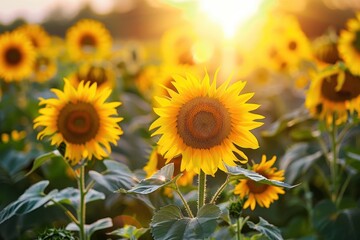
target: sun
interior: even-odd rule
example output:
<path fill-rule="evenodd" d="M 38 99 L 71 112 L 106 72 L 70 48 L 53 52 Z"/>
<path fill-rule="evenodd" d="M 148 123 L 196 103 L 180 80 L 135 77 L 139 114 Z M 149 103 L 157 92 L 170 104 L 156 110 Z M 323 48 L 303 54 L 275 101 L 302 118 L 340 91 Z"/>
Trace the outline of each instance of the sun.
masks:
<path fill-rule="evenodd" d="M 212 1 L 210 0 L 200 0 L 199 4 L 200 8 L 200 11 L 206 14 L 214 21 L 219 24 L 222 28 L 226 37 L 232 37 L 236 32 L 239 26 L 244 23 L 255 14 L 256 14 L 262 4 L 263 0 L 242 1 L 239 5 L 239 1 L 235 0 Z"/>

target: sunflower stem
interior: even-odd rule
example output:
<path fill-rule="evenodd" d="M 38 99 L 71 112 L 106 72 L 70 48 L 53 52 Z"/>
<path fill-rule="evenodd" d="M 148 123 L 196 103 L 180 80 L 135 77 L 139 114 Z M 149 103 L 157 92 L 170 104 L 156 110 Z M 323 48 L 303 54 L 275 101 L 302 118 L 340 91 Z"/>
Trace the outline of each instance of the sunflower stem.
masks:
<path fill-rule="evenodd" d="M 204 205 L 206 196 L 205 194 L 206 190 L 206 175 L 201 169 L 198 178 L 198 211 Z"/>
<path fill-rule="evenodd" d="M 175 188 L 174 189 L 177 193 L 182 201 L 185 208 L 190 218 L 194 218 L 194 216 L 188 204 L 180 191 L 177 184 L 175 184 Z"/>
<path fill-rule="evenodd" d="M 79 230 L 80 240 L 86 240 L 87 238 L 85 230 L 85 219 L 86 211 L 85 198 L 86 194 L 85 189 L 85 165 L 82 165 L 80 168 L 80 175 L 78 179 L 78 186 L 80 193 L 80 202 L 78 212 Z"/>
<path fill-rule="evenodd" d="M 50 201 L 54 203 L 56 205 L 60 207 L 69 218 L 72 221 L 78 226 L 80 225 L 79 222 L 73 214 L 64 206 L 60 203 L 55 201 L 56 200 L 51 199 Z"/>
<path fill-rule="evenodd" d="M 241 229 L 240 225 L 241 227 L 241 222 L 242 218 L 241 217 L 237 219 L 236 223 L 237 227 L 237 232 L 236 230 L 237 234 L 237 240 L 241 240 Z"/>
<path fill-rule="evenodd" d="M 227 175 L 227 177 L 224 183 L 221 185 L 212 198 L 210 202 L 211 204 L 215 204 L 217 199 L 219 196 L 223 191 L 229 182 L 229 175 Z"/>
<path fill-rule="evenodd" d="M 331 168 L 330 170 L 332 182 L 332 200 L 335 204 L 337 201 L 337 178 L 337 168 L 338 160 L 337 141 L 337 135 L 336 118 L 336 114 L 333 115 L 332 123 L 332 127 L 330 131 L 331 147 L 332 155 Z"/>

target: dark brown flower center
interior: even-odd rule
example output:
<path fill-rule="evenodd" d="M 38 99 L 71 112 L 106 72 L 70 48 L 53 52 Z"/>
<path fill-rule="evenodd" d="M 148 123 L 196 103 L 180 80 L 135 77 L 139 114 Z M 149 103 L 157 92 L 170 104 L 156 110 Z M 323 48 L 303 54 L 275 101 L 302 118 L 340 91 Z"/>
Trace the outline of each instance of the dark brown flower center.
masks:
<path fill-rule="evenodd" d="M 339 90 L 336 89 L 338 83 L 337 82 L 338 75 L 332 75 L 328 77 L 322 82 L 321 89 L 322 96 L 326 97 L 325 98 L 334 102 L 342 102 L 350 100 L 355 98 L 359 96 L 360 94 L 360 78 L 359 76 L 355 76 L 351 74 L 347 71 L 345 75 L 345 80 L 343 84 Z"/>
<path fill-rule="evenodd" d="M 88 52 L 90 53 L 94 51 L 96 47 L 97 42 L 94 36 L 90 34 L 84 34 L 80 39 L 80 45 L 81 47 L 84 52 Z"/>
<path fill-rule="evenodd" d="M 262 193 L 266 191 L 269 185 L 265 184 L 262 184 L 252 180 L 247 180 L 247 185 L 251 194 L 252 193 L 258 194 Z M 269 179 L 269 176 L 266 176 L 268 175 L 263 173 L 265 172 L 259 171 L 257 173 Z"/>
<path fill-rule="evenodd" d="M 12 65 L 17 65 L 21 62 L 22 58 L 22 54 L 20 50 L 16 47 L 9 47 L 5 52 L 5 60 L 7 64 Z"/>
<path fill-rule="evenodd" d="M 252 193 L 258 194 L 262 193 L 266 191 L 268 187 L 268 185 L 259 183 L 255 181 L 251 180 L 247 180 L 247 185 L 249 189 L 249 192 Z"/>
<path fill-rule="evenodd" d="M 289 50 L 294 51 L 297 49 L 297 45 L 296 41 L 293 40 L 289 42 L 288 46 Z"/>
<path fill-rule="evenodd" d="M 49 58 L 45 57 L 38 57 L 35 62 L 35 66 L 34 67 L 36 71 L 41 72 L 45 72 L 48 68 L 50 64 L 50 62 Z"/>
<path fill-rule="evenodd" d="M 360 52 L 360 31 L 358 31 L 355 33 L 355 37 L 352 43 L 353 47 L 359 52 Z"/>
<path fill-rule="evenodd" d="M 174 171 L 173 176 L 176 176 L 181 172 L 180 169 L 182 157 L 181 155 L 172 159 L 170 162 L 174 163 Z M 158 169 L 158 170 L 165 166 L 166 160 L 161 154 L 157 154 L 157 164 L 156 169 Z"/>
<path fill-rule="evenodd" d="M 91 67 L 88 72 L 84 80 L 85 80 L 85 82 L 95 83 L 96 82 L 98 86 L 99 86 L 108 80 L 107 77 L 105 69 L 101 67 Z"/>
<path fill-rule="evenodd" d="M 59 131 L 63 136 L 66 141 L 73 144 L 84 144 L 92 139 L 96 136 L 100 126 L 100 120 L 98 115 L 94 107 L 89 103 L 81 102 L 76 103 L 69 103 L 63 107 L 59 113 L 57 124 Z"/>
<path fill-rule="evenodd" d="M 229 135 L 231 128 L 231 119 L 228 111 L 221 102 L 216 99 L 205 97 L 198 97 L 189 101 L 182 106 L 177 117 L 177 128 L 178 132 L 185 144 L 191 147 L 201 149 L 208 149 L 220 144 Z"/>

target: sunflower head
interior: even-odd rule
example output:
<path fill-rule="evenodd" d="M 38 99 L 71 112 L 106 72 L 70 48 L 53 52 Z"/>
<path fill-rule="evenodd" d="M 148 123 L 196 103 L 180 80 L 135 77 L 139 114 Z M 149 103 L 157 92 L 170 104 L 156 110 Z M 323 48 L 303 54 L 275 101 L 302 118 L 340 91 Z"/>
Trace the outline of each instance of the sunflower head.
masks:
<path fill-rule="evenodd" d="M 224 163 L 232 166 L 236 165 L 234 161 L 247 162 L 247 156 L 239 149 L 244 148 L 258 148 L 258 142 L 255 136 L 250 132 L 263 124 L 255 121 L 264 117 L 260 115 L 249 112 L 256 109 L 260 106 L 259 105 L 246 103 L 253 95 L 252 93 L 244 94 L 239 94 L 245 85 L 245 82 L 240 81 L 230 85 L 230 78 L 220 84 L 217 84 L 216 75 L 212 83 L 207 73 L 203 79 L 197 78 L 190 74 L 186 78 L 179 76 L 173 76 L 174 80 L 172 83 L 174 90 L 166 88 L 170 97 L 156 97 L 160 107 L 154 109 L 155 113 L 160 116 L 150 125 L 150 130 L 157 129 L 152 135 L 161 135 L 158 144 L 160 153 L 167 159 L 173 159 L 175 156 L 182 155 L 181 166 L 181 171 L 185 170 L 192 170 L 198 173 L 202 170 L 207 174 L 214 175 L 218 168 L 225 170 Z"/>
<path fill-rule="evenodd" d="M 112 45 L 112 39 L 110 34 L 103 24 L 97 21 L 89 19 L 85 19 L 79 21 L 73 26 L 69 28 L 66 34 L 66 40 L 68 52 L 72 60 L 80 60 L 98 58 L 104 58 L 109 56 Z"/>
<path fill-rule="evenodd" d="M 338 49 L 340 56 L 348 67 L 352 74 L 360 75 L 360 13 L 357 13 L 356 18 L 350 19 L 347 23 L 347 28 L 341 31 L 338 45 Z"/>
<path fill-rule="evenodd" d="M 20 33 L 16 32 L 6 33 L 0 35 L 0 77 L 7 81 L 19 81 L 27 77 L 29 77 L 32 71 L 32 68 L 35 57 L 35 52 L 30 40 L 24 35 Z"/>
<path fill-rule="evenodd" d="M 42 51 L 37 54 L 34 65 L 33 70 L 34 76 L 34 80 L 38 82 L 44 82 L 54 77 L 57 71 L 57 65 L 56 60 L 52 55 L 45 51 Z"/>
<path fill-rule="evenodd" d="M 338 65 L 336 65 L 331 68 L 328 68 L 314 76 L 306 96 L 306 100 L 305 105 L 313 116 L 325 121 L 326 124 L 330 125 L 335 120 L 337 125 L 347 121 L 349 114 L 359 113 L 360 109 L 360 77 L 352 74 L 351 72 L 342 68 Z"/>
<path fill-rule="evenodd" d="M 278 194 L 284 194 L 285 192 L 282 187 L 273 186 L 259 183 L 249 179 L 244 179 L 239 182 L 235 187 L 234 194 L 238 194 L 241 199 L 247 198 L 243 206 L 244 210 L 249 207 L 254 210 L 257 203 L 259 206 L 268 208 L 273 201 L 278 199 Z M 276 160 L 276 155 L 271 159 L 267 161 L 265 156 L 263 154 L 261 162 L 252 166 L 252 170 L 257 173 L 271 180 L 284 181 L 284 170 L 277 170 L 277 168 L 273 166 Z"/>
<path fill-rule="evenodd" d="M 99 63 L 97 62 L 92 62 L 90 63 L 86 63 L 81 65 L 77 71 L 69 76 L 69 79 L 73 86 L 78 86 L 81 81 L 88 82 L 91 84 L 96 83 L 98 87 L 98 88 L 102 88 L 107 87 L 112 89 L 114 87 L 115 83 L 115 78 L 116 78 L 115 74 L 110 65 L 109 65 L 104 62 Z"/>
<path fill-rule="evenodd" d="M 49 35 L 44 29 L 44 28 L 39 25 L 35 24 L 25 24 L 16 29 L 16 30 L 25 35 L 30 39 L 33 46 L 36 50 L 43 50 L 49 48 L 51 40 L 50 36 Z"/>
<path fill-rule="evenodd" d="M 96 83 L 91 85 L 88 83 L 81 82 L 76 89 L 66 79 L 64 89 L 65 90 L 51 89 L 56 94 L 57 98 L 45 99 L 41 99 L 40 104 L 45 106 L 39 110 L 40 115 L 34 121 L 34 128 L 43 126 L 43 130 L 37 135 L 40 139 L 46 136 L 50 136 L 52 145 L 59 146 L 64 143 L 66 144 L 65 156 L 72 164 L 76 164 L 83 159 L 93 159 L 91 158 L 101 159 L 108 156 L 111 151 L 110 143 L 116 144 L 123 132 L 117 123 L 123 119 L 117 116 L 116 107 L 120 105 L 120 102 L 105 102 L 112 90 L 108 89 L 98 89 Z"/>
<path fill-rule="evenodd" d="M 317 60 L 320 65 L 327 65 L 336 64 L 336 62 L 340 60 L 339 53 L 337 47 L 337 37 L 333 34 L 329 34 L 320 37 L 316 39 L 313 43 L 313 51 L 315 59 Z"/>

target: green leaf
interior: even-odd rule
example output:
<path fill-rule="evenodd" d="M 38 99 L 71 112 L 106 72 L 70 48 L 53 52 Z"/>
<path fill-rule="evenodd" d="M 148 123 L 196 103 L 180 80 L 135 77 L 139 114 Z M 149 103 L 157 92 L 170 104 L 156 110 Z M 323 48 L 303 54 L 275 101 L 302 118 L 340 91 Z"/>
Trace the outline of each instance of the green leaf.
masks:
<path fill-rule="evenodd" d="M 267 137 L 272 137 L 277 135 L 286 129 L 308 120 L 311 119 L 311 118 L 307 110 L 303 107 L 302 107 L 298 109 L 297 109 L 292 112 L 285 114 L 271 125 L 268 129 L 262 132 L 262 136 Z"/>
<path fill-rule="evenodd" d="M 360 155 L 354 152 L 347 152 L 346 155 L 347 155 L 346 158 L 346 163 L 347 165 L 352 167 L 352 168 L 356 169 L 357 172 L 360 172 Z"/>
<path fill-rule="evenodd" d="M 32 211 L 42 206 L 48 202 L 57 192 L 57 190 L 52 190 L 49 194 L 45 195 L 44 190 L 49 183 L 49 181 L 42 181 L 33 185 L 26 190 L 16 201 L 11 203 L 3 209 L 1 210 L 0 215 L 0 224 L 15 215 L 19 215 L 27 213 Z"/>
<path fill-rule="evenodd" d="M 276 186 L 288 188 L 292 188 L 297 186 L 298 185 L 293 185 L 293 186 L 283 182 L 275 180 L 267 179 L 266 177 L 259 174 L 250 170 L 236 166 L 235 167 L 229 166 L 226 165 L 227 171 L 228 174 L 231 175 L 233 180 L 240 179 L 249 179 L 259 183 Z"/>
<path fill-rule="evenodd" d="M 264 219 L 260 217 L 259 218 L 260 220 L 258 224 L 254 224 L 253 222 L 249 221 L 247 221 L 247 226 L 248 224 L 249 228 L 253 229 L 265 235 L 268 239 L 273 240 L 280 240 L 284 239 L 282 238 L 280 230 L 275 226 L 271 224 Z"/>
<path fill-rule="evenodd" d="M 110 235 L 114 235 L 128 239 L 134 240 L 139 239 L 142 235 L 148 231 L 148 228 L 136 228 L 135 226 L 127 225 L 122 228 L 116 230 L 109 233 L 107 234 Z"/>
<path fill-rule="evenodd" d="M 127 193 L 148 194 L 153 192 L 163 187 L 168 185 L 173 182 L 177 179 L 177 177 L 173 179 L 172 178 L 174 170 L 174 165 L 175 164 L 171 163 L 166 165 L 156 172 L 155 174 L 148 178 L 144 179 L 137 184 L 137 185 L 132 188 L 128 190 L 120 189 L 120 192 Z"/>
<path fill-rule="evenodd" d="M 299 178 L 299 176 L 306 174 L 310 168 L 318 160 L 324 155 L 319 149 L 308 143 L 297 143 L 290 147 L 286 152 L 282 158 L 280 164 L 280 169 L 286 169 L 285 176 L 288 182 L 291 184 L 295 182 L 295 180 Z"/>
<path fill-rule="evenodd" d="M 340 211 L 337 210 L 335 205 L 329 200 L 322 200 L 319 204 L 315 206 L 313 218 L 314 226 L 317 231 L 322 237 L 324 239 L 334 240 L 339 239 L 360 239 L 360 230 L 359 226 L 360 218 L 360 209 L 358 208 L 340 210 Z"/>
<path fill-rule="evenodd" d="M 42 165 L 44 163 L 48 160 L 54 157 L 56 157 L 61 156 L 61 155 L 58 150 L 54 150 L 54 151 L 47 153 L 44 154 L 40 156 L 35 159 L 33 165 L 31 169 L 25 176 L 27 176 L 29 175 Z"/>
<path fill-rule="evenodd" d="M 53 198 L 53 200 L 57 202 L 62 203 L 68 204 L 74 207 L 74 209 L 78 209 L 79 207 L 80 191 L 75 188 L 69 187 L 62 190 L 56 194 Z M 91 190 L 86 194 L 85 199 L 85 203 L 91 202 L 96 200 L 105 199 L 105 194 L 97 191 L 93 189 L 89 189 Z M 51 202 L 50 201 L 48 205 L 52 205 L 54 203 Z"/>
<path fill-rule="evenodd" d="M 125 164 L 116 161 L 110 160 L 105 160 L 104 163 L 106 167 L 106 171 L 103 173 L 99 173 L 95 171 L 90 171 L 89 174 L 92 179 L 98 184 L 104 187 L 110 191 L 113 192 L 120 188 L 124 188 L 128 189 L 132 187 L 136 184 L 137 180 L 135 176 Z"/>
<path fill-rule="evenodd" d="M 211 204 L 205 204 L 199 211 L 195 218 L 189 218 L 183 216 L 180 209 L 176 206 L 172 205 L 166 206 L 157 211 L 154 216 L 150 225 L 152 232 L 152 234 L 155 240 L 166 239 L 178 240 L 185 239 L 204 239 L 209 237 L 214 232 L 217 225 L 217 220 L 219 217 L 221 212 L 219 208 L 215 205 Z"/>
<path fill-rule="evenodd" d="M 86 224 L 85 227 L 85 231 L 88 238 L 95 232 L 99 230 L 105 229 L 113 226 L 113 224 L 111 218 L 102 218 L 104 219 L 100 219 L 95 222 L 91 224 Z M 79 228 L 75 223 L 71 223 L 66 226 L 66 230 L 73 231 L 79 231 Z"/>

